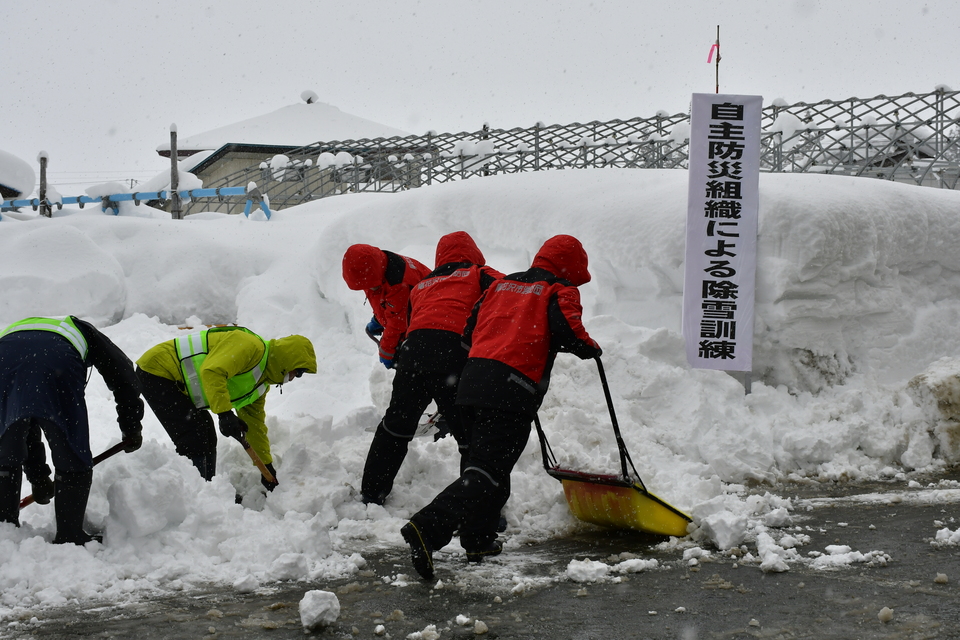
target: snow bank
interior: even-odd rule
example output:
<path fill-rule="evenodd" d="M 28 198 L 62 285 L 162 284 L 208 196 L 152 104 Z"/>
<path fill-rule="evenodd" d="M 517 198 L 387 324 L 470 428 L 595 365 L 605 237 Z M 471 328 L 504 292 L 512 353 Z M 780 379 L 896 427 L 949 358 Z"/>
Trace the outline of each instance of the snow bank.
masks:
<path fill-rule="evenodd" d="M 371 314 L 361 294 L 348 290 L 339 273 L 343 251 L 353 242 L 378 245 L 432 265 L 437 238 L 456 229 L 471 233 L 493 267 L 508 273 L 526 268 L 543 240 L 561 232 L 578 236 L 589 253 L 593 281 L 582 288 L 587 328 L 604 349 L 604 364 L 623 437 L 648 489 L 695 517 L 691 537 L 667 547 L 757 548 L 747 556 L 772 571 L 796 561 L 795 542 L 781 539 L 793 505 L 774 495 L 745 495 L 746 484 L 803 478 L 871 478 L 946 465 L 941 421 L 907 384 L 942 357 L 960 358 L 960 217 L 960 194 L 864 179 L 809 175 L 762 175 L 754 391 L 745 397 L 742 382 L 723 372 L 689 369 L 679 333 L 687 174 L 677 171 L 605 169 L 499 176 L 393 194 L 344 195 L 277 212 L 269 223 L 210 213 L 179 221 L 65 209 L 50 219 L 10 219 L 0 236 L 0 325 L 34 314 L 72 313 L 92 319 L 134 359 L 187 326 L 236 321 L 269 338 L 298 333 L 314 341 L 320 370 L 269 393 L 266 411 L 280 487 L 266 497 L 243 450 L 223 438 L 218 447 L 218 476 L 207 484 L 174 448 L 149 409 L 144 420 L 144 447 L 97 466 L 88 512 L 91 525 L 105 529 L 105 544 L 67 549 L 47 545 L 54 533 L 52 506 L 33 505 L 22 513 L 23 529 L 0 525 L 0 615 L 16 607 L 83 597 L 128 598 L 143 592 L 182 589 L 210 580 L 249 590 L 272 581 L 349 575 L 363 566 L 364 549 L 403 544 L 398 531 L 403 522 L 457 476 L 458 456 L 454 440 L 415 439 L 385 507 L 361 504 L 356 495 L 370 434 L 389 401 L 392 373 L 382 368 L 363 329 Z M 608 473 L 620 469 L 609 417 L 594 363 L 560 355 L 540 417 L 561 466 Z M 543 473 L 539 448 L 532 442 L 514 469 L 504 563 L 515 545 L 565 535 L 585 526 L 571 517 L 558 482 Z M 95 453 L 119 440 L 111 395 L 96 373 L 86 389 Z M 605 572 L 601 566 L 573 566 L 571 579 Z M 463 553 L 455 543 L 443 552 Z"/>

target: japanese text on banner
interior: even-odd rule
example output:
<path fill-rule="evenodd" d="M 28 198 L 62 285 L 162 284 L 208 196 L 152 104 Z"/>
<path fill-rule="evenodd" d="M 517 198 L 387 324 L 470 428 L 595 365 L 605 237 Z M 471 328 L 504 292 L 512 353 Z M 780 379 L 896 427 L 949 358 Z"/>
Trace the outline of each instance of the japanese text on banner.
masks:
<path fill-rule="evenodd" d="M 686 345 L 687 360 L 693 367 L 733 371 L 751 371 L 752 362 L 756 244 L 758 226 L 760 131 L 762 97 L 718 94 L 694 94 L 692 102 L 682 330 Z"/>

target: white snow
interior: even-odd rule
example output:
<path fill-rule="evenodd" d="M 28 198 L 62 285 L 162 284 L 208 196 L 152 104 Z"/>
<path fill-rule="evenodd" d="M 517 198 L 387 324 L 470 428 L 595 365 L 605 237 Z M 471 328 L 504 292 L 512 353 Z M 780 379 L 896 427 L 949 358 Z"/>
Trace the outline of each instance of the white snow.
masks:
<path fill-rule="evenodd" d="M 228 143 L 303 146 L 319 141 L 332 141 L 370 139 L 382 137 L 409 136 L 407 132 L 347 113 L 332 105 L 317 101 L 317 96 L 312 92 L 303 92 L 300 97 L 304 102 L 292 104 L 268 113 L 204 132 L 179 138 L 177 142 L 178 152 L 193 150 L 215 150 Z M 170 151 L 169 140 L 157 146 L 157 151 Z M 312 96 L 313 102 L 307 102 Z"/>
<path fill-rule="evenodd" d="M 36 174 L 32 166 L 27 162 L 12 154 L 0 149 L 0 185 L 16 190 L 20 193 L 19 197 L 28 197 L 33 191 L 36 184 Z"/>
<path fill-rule="evenodd" d="M 304 595 L 299 604 L 299 610 L 302 625 L 306 633 L 334 623 L 339 618 L 340 610 L 340 602 L 334 593 L 321 590 L 309 590 Z"/>
<path fill-rule="evenodd" d="M 568 565 L 566 571 L 566 576 L 575 582 L 595 582 L 600 581 L 606 577 L 610 571 L 610 567 L 606 563 L 599 561 L 594 561 L 589 559 L 582 560 L 571 560 Z"/>
<path fill-rule="evenodd" d="M 364 506 L 356 495 L 370 434 L 388 403 L 393 373 L 383 369 L 363 328 L 371 315 L 362 295 L 347 289 L 340 276 L 341 255 L 351 243 L 370 243 L 433 264 L 436 240 L 454 230 L 470 232 L 493 267 L 508 273 L 526 268 L 544 239 L 561 232 L 579 237 L 590 255 L 592 282 L 582 287 L 586 327 L 604 349 L 604 363 L 624 439 L 647 488 L 695 518 L 690 536 L 661 545 L 680 560 L 685 549 L 742 550 L 742 564 L 779 572 L 800 561 L 825 568 L 887 561 L 882 551 L 853 549 L 842 553 L 802 548 L 810 539 L 790 528 L 792 512 L 821 504 L 747 493 L 747 484 L 773 480 L 885 478 L 907 482 L 910 471 L 937 471 L 957 456 L 955 440 L 946 436 L 951 416 L 937 410 L 935 398 L 952 392 L 950 358 L 960 358 L 960 193 L 840 176 L 762 174 L 754 380 L 750 396 L 731 374 L 688 368 L 679 332 L 687 176 L 683 171 L 601 169 L 498 176 L 400 193 L 339 196 L 276 212 L 269 222 L 205 212 L 179 222 L 132 203 L 115 217 L 96 206 L 65 207 L 46 220 L 29 211 L 3 215 L 0 251 L 0 326 L 30 315 L 75 314 L 93 321 L 135 360 L 148 348 L 201 324 L 238 322 L 269 338 L 299 333 L 314 341 L 320 371 L 273 390 L 267 398 L 268 423 L 280 486 L 265 498 L 255 469 L 237 443 L 221 439 L 215 480 L 207 484 L 175 449 L 149 409 L 144 420 L 144 446 L 132 454 L 118 454 L 96 467 L 87 515 L 89 527 L 104 529 L 104 544 L 53 547 L 53 505 L 31 505 L 21 512 L 22 529 L 0 524 L 0 619 L 33 606 L 92 598 L 119 602 L 216 583 L 247 593 L 279 580 L 346 578 L 364 569 L 366 551 L 403 544 L 398 528 L 457 475 L 457 448 L 453 439 L 416 438 L 385 506 Z M 595 364 L 561 354 L 540 416 L 560 465 L 595 472 L 617 472 L 620 464 Z M 519 594 L 534 584 L 512 568 L 524 543 L 561 537 L 587 527 L 570 515 L 559 482 L 544 474 L 536 441 L 529 443 L 513 474 L 505 553 L 488 564 L 500 568 L 504 589 Z M 96 372 L 87 386 L 93 451 L 101 452 L 119 440 L 111 395 Z M 566 579 L 618 580 L 621 573 L 658 568 L 643 558 L 571 561 Z M 960 502 L 958 487 L 904 488 L 902 499 Z M 445 570 L 470 571 L 456 542 L 437 554 Z M 411 583 L 412 570 L 387 579 L 397 589 Z"/>
<path fill-rule="evenodd" d="M 639 573 L 643 571 L 657 568 L 660 563 L 655 559 L 649 559 L 645 560 L 640 558 L 630 558 L 617 563 L 612 566 L 612 571 L 619 573 Z"/>
<path fill-rule="evenodd" d="M 441 637 L 441 633 L 437 629 L 436 625 L 432 624 L 427 626 L 421 631 L 411 633 L 406 636 L 406 640 L 437 640 Z"/>

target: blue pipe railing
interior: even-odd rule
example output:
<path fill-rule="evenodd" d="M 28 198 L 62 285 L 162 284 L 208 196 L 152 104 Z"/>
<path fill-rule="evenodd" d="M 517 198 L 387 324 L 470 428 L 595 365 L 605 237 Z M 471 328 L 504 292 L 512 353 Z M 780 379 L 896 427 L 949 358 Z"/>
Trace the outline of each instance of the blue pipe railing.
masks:
<path fill-rule="evenodd" d="M 98 197 L 84 196 L 65 197 L 56 202 L 46 199 L 47 206 L 60 208 L 64 205 L 78 205 L 81 209 L 87 204 L 100 203 L 103 213 L 112 210 L 116 216 L 119 212 L 118 203 L 132 201 L 137 205 L 142 201 L 167 201 L 174 192 L 167 190 L 160 191 L 125 193 Z M 205 188 L 177 191 L 181 199 L 191 199 L 246 195 L 248 196 L 244 214 L 249 217 L 250 212 L 256 203 L 270 220 L 272 213 L 256 186 L 249 190 L 245 187 L 221 187 L 219 188 Z M 43 203 L 39 198 L 0 201 L 0 210 L 27 207 L 37 210 Z"/>

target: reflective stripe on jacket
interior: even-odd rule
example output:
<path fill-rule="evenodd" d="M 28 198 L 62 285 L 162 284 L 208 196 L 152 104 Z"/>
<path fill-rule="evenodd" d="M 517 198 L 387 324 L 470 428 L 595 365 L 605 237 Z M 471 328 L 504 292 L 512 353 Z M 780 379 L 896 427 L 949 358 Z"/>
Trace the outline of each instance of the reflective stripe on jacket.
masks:
<path fill-rule="evenodd" d="M 0 334 L 0 338 L 11 333 L 22 331 L 37 330 L 54 332 L 64 337 L 77 349 L 82 359 L 86 361 L 88 350 L 88 343 L 70 316 L 63 318 L 37 317 L 27 318 L 10 325 Z"/>
<path fill-rule="evenodd" d="M 263 344 L 263 354 L 259 362 L 251 369 L 226 379 L 226 383 L 230 398 L 231 406 L 238 409 L 254 402 L 264 395 L 269 387 L 264 378 L 269 351 L 269 344 L 254 332 L 242 327 L 214 327 L 197 333 L 176 338 L 174 342 L 183 377 L 189 396 L 197 408 L 208 408 L 210 404 L 200 374 L 203 362 L 209 352 L 208 337 L 209 332 L 242 331 L 258 338 Z"/>

